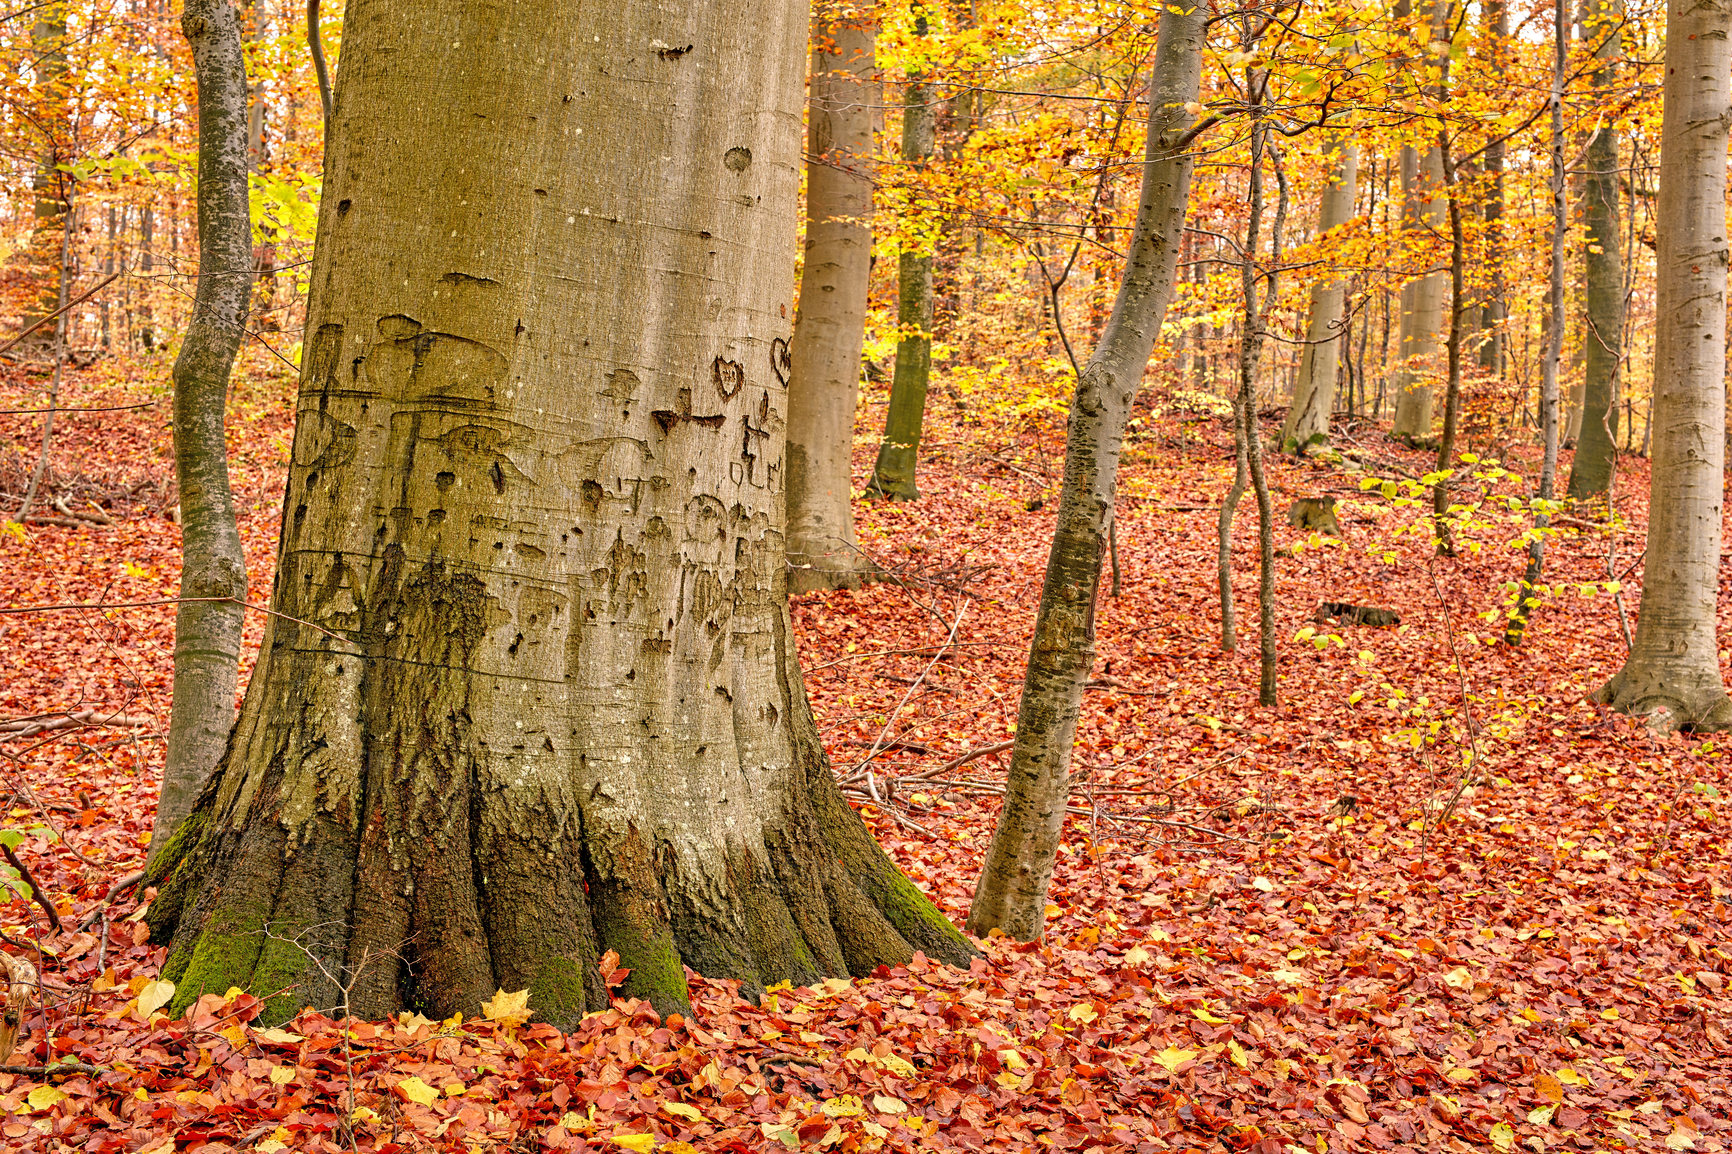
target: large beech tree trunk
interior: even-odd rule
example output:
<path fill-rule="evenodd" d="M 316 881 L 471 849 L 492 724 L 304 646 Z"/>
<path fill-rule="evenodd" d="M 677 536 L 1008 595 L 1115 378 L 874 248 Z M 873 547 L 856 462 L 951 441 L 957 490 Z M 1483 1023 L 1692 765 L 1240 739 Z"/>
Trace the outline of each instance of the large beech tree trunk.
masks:
<path fill-rule="evenodd" d="M 1173 4 L 1162 9 L 1149 96 L 1150 119 L 1140 202 L 1125 269 L 1102 339 L 1079 378 L 1071 411 L 1059 507 L 1020 706 L 1005 803 L 973 899 L 967 928 L 978 936 L 996 927 L 1024 941 L 1038 937 L 1043 927 L 1045 900 L 1065 815 L 1070 758 L 1084 690 L 1092 666 L 1095 605 L 1113 510 L 1119 454 L 1130 408 L 1171 299 L 1193 163 L 1185 138 L 1194 120 L 1185 107 L 1197 98 L 1208 6 L 1199 2 L 1186 11 Z"/>
<path fill-rule="evenodd" d="M 923 241 L 906 238 L 898 261 L 898 320 L 900 330 L 884 435 L 867 490 L 875 495 L 895 500 L 917 500 L 917 463 L 929 381 L 933 314 L 933 254 Z M 901 155 L 904 164 L 915 169 L 925 166 L 934 152 L 936 127 L 936 90 L 922 74 L 909 75 L 904 98 Z M 915 35 L 925 37 L 928 26 L 924 9 L 916 7 Z"/>
<path fill-rule="evenodd" d="M 1446 273 L 1434 272 L 1406 281 L 1400 292 L 1399 360 L 1391 381 L 1396 403 L 1391 432 L 1395 436 L 1419 439 L 1429 436 L 1433 420 L 1434 382 L 1441 347 L 1439 337 L 1442 326 Z M 1401 153 L 1401 177 L 1403 194 L 1402 231 L 1414 245 L 1424 246 L 1426 242 L 1419 238 L 1440 235 L 1446 228 L 1446 198 L 1441 194 L 1443 179 L 1441 155 L 1434 146 L 1421 153 L 1412 146 L 1404 146 Z"/>
<path fill-rule="evenodd" d="M 1339 354 L 1343 344 L 1344 281 L 1318 281 L 1310 290 L 1308 327 L 1294 396 L 1280 436 L 1281 449 L 1301 455 L 1328 442 L 1330 416 L 1333 410 Z M 1357 146 L 1334 136 L 1327 146 L 1335 157 L 1329 186 L 1322 191 L 1318 227 L 1319 235 L 1341 227 L 1352 219 L 1356 196 Z"/>
<path fill-rule="evenodd" d="M 1587 232 L 1584 256 L 1586 311 L 1584 396 L 1580 426 L 1568 486 L 1569 496 L 1579 499 L 1608 493 L 1611 485 L 1618 422 L 1616 407 L 1620 374 L 1624 304 L 1623 266 L 1621 256 L 1619 185 L 1621 176 L 1615 128 L 1609 117 L 1601 120 L 1585 151 L 1586 166 L 1582 196 Z M 1595 92 L 1604 100 L 1611 96 L 1619 53 L 1621 17 L 1617 0 L 1591 0 L 1586 32 L 1601 66 L 1594 73 Z"/>
<path fill-rule="evenodd" d="M 1723 497 L 1725 328 L 1728 249 L 1725 198 L 1729 122 L 1732 112 L 1732 0 L 1669 0 L 1666 31 L 1661 162 L 1657 209 L 1657 282 L 1650 520 L 1638 629 L 1624 667 L 1594 694 L 1596 700 L 1626 713 L 1649 714 L 1664 708 L 1659 726 L 1717 730 L 1732 727 L 1732 705 L 1722 683 L 1716 644 L 1716 611 Z"/>
<path fill-rule="evenodd" d="M 529 990 L 532 1011 L 560 1025 L 605 1002 L 595 960 L 611 947 L 632 972 L 625 988 L 667 1011 L 687 1004 L 683 965 L 757 989 L 927 955 L 962 962 L 973 948 L 891 863 L 836 788 L 815 733 L 790 635 L 782 526 L 784 383 L 806 20 L 805 4 L 476 5 L 465 0 L 350 0 L 312 276 L 308 334 L 270 629 L 222 772 L 170 848 L 151 920 L 179 1003 L 234 985 L 271 995 L 270 1015 L 337 1003 L 347 982 L 354 1013 L 473 1011 L 498 988 Z"/>
<path fill-rule="evenodd" d="M 807 225 L 798 309 L 791 346 L 787 440 L 787 525 L 791 591 L 799 592 L 856 585 L 870 567 L 856 545 L 851 497 L 851 456 L 871 264 L 874 131 L 880 97 L 875 58 L 876 31 L 863 14 L 831 19 L 824 12 L 831 0 L 822 0 L 814 17 L 812 64 L 808 106 Z"/>
<path fill-rule="evenodd" d="M 199 95 L 198 276 L 193 315 L 174 368 L 174 443 L 182 529 L 182 575 L 175 636 L 173 700 L 163 778 L 150 855 L 156 862 L 217 768 L 233 725 L 247 577 L 227 470 L 225 416 L 230 372 L 244 336 L 252 283 L 247 173 L 247 90 L 238 12 L 228 0 L 189 0 L 181 24 L 193 52 Z"/>

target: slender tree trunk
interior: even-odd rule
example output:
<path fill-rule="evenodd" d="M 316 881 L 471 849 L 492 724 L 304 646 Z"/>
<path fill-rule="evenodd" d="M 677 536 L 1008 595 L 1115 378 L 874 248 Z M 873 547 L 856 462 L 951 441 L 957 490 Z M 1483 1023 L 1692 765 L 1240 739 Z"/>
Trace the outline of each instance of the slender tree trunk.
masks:
<path fill-rule="evenodd" d="M 1208 6 L 1199 3 L 1186 10 L 1170 5 L 1161 12 L 1149 97 L 1150 119 L 1140 202 L 1123 277 L 1102 340 L 1079 378 L 1070 418 L 1059 508 L 1025 681 L 1005 802 L 974 897 L 967 928 L 979 936 L 996 927 L 1024 941 L 1038 937 L 1043 927 L 1045 901 L 1065 815 L 1070 757 L 1084 689 L 1092 666 L 1095 607 L 1113 509 L 1117 470 L 1125 423 L 1171 299 L 1193 161 L 1183 137 L 1194 121 L 1184 107 L 1197 98 Z"/>
<path fill-rule="evenodd" d="M 1338 366 L 1345 338 L 1342 320 L 1345 295 L 1343 281 L 1336 279 L 1314 283 L 1310 292 L 1309 319 L 1293 399 L 1279 438 L 1283 450 L 1301 455 L 1328 442 L 1330 416 L 1333 410 Z M 1335 157 L 1329 185 L 1321 192 L 1318 230 L 1321 237 L 1351 221 L 1356 197 L 1358 146 L 1332 135 L 1325 149 Z"/>
<path fill-rule="evenodd" d="M 34 297 L 22 316 L 21 330 L 43 322 L 61 303 L 64 263 L 57 260 L 70 219 L 70 175 L 59 167 L 69 161 L 71 123 L 66 45 L 68 37 L 67 6 L 64 0 L 52 0 L 34 9 L 29 48 L 33 61 L 35 105 L 28 128 L 41 136 L 37 149 L 38 161 L 33 178 L 33 219 L 29 253 L 36 279 Z M 64 321 L 52 327 L 43 324 L 26 344 L 39 351 L 61 338 Z M 28 6 L 19 15 L 32 12 Z"/>
<path fill-rule="evenodd" d="M 1559 373 L 1565 330 L 1565 242 L 1568 226 L 1567 185 L 1563 107 L 1567 62 L 1569 24 L 1566 5 L 1559 3 L 1554 10 L 1554 69 L 1551 95 L 1550 138 L 1552 222 L 1546 344 L 1543 363 L 1538 414 L 1544 453 L 1535 494 L 1537 505 L 1525 572 L 1516 592 L 1516 602 L 1505 631 L 1505 641 L 1512 646 L 1521 644 L 1532 610 L 1537 607 L 1537 591 L 1543 572 L 1546 531 L 1550 525 L 1550 514 L 1545 504 L 1553 500 L 1560 438 Z"/>
<path fill-rule="evenodd" d="M 175 633 L 173 699 L 162 784 L 148 861 L 157 862 L 218 767 L 235 720 L 235 701 L 247 579 L 227 469 L 225 415 L 230 373 L 244 335 L 252 278 L 247 172 L 247 88 L 238 13 L 228 0 L 189 0 L 181 24 L 193 52 L 198 91 L 199 135 L 198 227 L 200 240 L 198 277 L 191 321 L 174 366 L 174 443 L 182 538 L 182 573 Z"/>
<path fill-rule="evenodd" d="M 1217 582 L 1219 595 L 1222 651 L 1231 653 L 1237 650 L 1236 617 L 1232 584 L 1232 529 L 1238 506 L 1249 483 L 1248 437 L 1252 420 L 1247 411 L 1246 395 L 1242 386 L 1233 394 L 1232 402 L 1235 468 L 1233 480 L 1223 498 L 1217 521 Z"/>
<path fill-rule="evenodd" d="M 898 321 L 900 330 L 884 437 L 867 491 L 892 500 L 917 500 L 917 460 L 928 387 L 933 306 L 932 253 L 922 245 L 905 239 L 898 263 Z M 905 89 L 901 143 L 901 162 L 912 171 L 923 169 L 934 151 L 936 90 L 923 75 L 910 74 Z M 917 37 L 927 36 L 927 19 L 924 8 L 917 8 L 915 27 Z"/>
<path fill-rule="evenodd" d="M 1266 331 L 1267 311 L 1275 302 L 1281 257 L 1281 237 L 1288 198 L 1288 187 L 1279 159 L 1267 139 L 1267 131 L 1254 121 L 1251 136 L 1250 213 L 1242 275 L 1245 305 L 1244 334 L 1241 346 L 1241 390 L 1246 432 L 1245 447 L 1248 470 L 1258 512 L 1259 580 L 1259 703 L 1264 706 L 1277 705 L 1277 652 L 1274 611 L 1273 506 L 1265 472 L 1255 385 L 1255 376 Z M 1258 301 L 1256 263 L 1263 205 L 1262 153 L 1266 147 L 1279 181 L 1280 195 L 1271 230 L 1271 264 L 1263 301 Z M 1261 91 L 1262 84 L 1255 74 L 1247 75 L 1247 91 Z M 1253 99 L 1252 118 L 1260 116 L 1260 103 Z"/>
<path fill-rule="evenodd" d="M 876 29 L 858 16 L 833 19 L 822 2 L 814 18 L 808 122 L 807 229 L 798 309 L 791 346 L 789 382 L 787 516 L 791 592 L 854 586 L 870 568 L 856 544 L 851 497 L 851 458 L 871 264 L 874 132 L 880 92 L 875 61 Z"/>
<path fill-rule="evenodd" d="M 71 205 L 68 201 L 65 225 L 60 232 L 60 249 L 55 282 L 58 294 L 55 304 L 55 322 L 52 329 L 52 369 L 38 457 L 28 481 L 24 497 L 15 519 L 21 525 L 28 521 L 42 485 L 48 474 L 65 363 L 68 318 L 66 310 L 70 286 L 71 238 L 73 234 Z"/>
<path fill-rule="evenodd" d="M 1482 158 L 1486 191 L 1483 215 L 1485 232 L 1484 263 L 1489 279 L 1484 304 L 1478 311 L 1482 328 L 1478 354 L 1479 368 L 1490 377 L 1501 378 L 1504 372 L 1505 335 L 1503 329 L 1506 312 L 1504 280 L 1504 232 L 1506 143 L 1499 141 L 1488 146 Z M 1508 13 L 1506 0 L 1484 0 L 1481 17 L 1487 29 L 1489 75 L 1503 75 L 1509 55 Z"/>
<path fill-rule="evenodd" d="M 624 989 L 668 1012 L 688 1004 L 683 966 L 757 990 L 928 957 L 965 962 L 973 948 L 891 863 L 841 796 L 818 741 L 790 636 L 782 512 L 786 391 L 778 367 L 789 330 L 807 11 L 797 0 L 768 4 L 475 5 L 465 0 L 349 0 L 321 203 L 308 331 L 271 621 L 223 769 L 159 864 L 151 921 L 178 1004 L 233 985 L 270 995 L 267 1018 L 335 1004 L 346 981 L 351 1013 L 376 1018 L 407 1004 L 431 1013 L 473 1012 L 498 989 L 529 990 L 531 1011 L 564 1026 L 606 1001 L 595 960 L 611 948 L 631 972 Z"/>
<path fill-rule="evenodd" d="M 1583 417 L 1567 490 L 1572 498 L 1582 499 L 1609 494 L 1616 455 L 1617 409 L 1623 336 L 1625 287 L 1621 255 L 1619 187 L 1621 174 L 1616 134 L 1608 112 L 1589 141 L 1585 154 L 1584 213 L 1587 229 L 1584 257 L 1586 305 L 1585 364 Z M 1593 77 L 1596 92 L 1604 102 L 1610 97 L 1616 81 L 1616 62 L 1620 52 L 1621 11 L 1618 0 L 1592 0 L 1586 28 L 1600 64 Z"/>
<path fill-rule="evenodd" d="M 1732 725 L 1732 705 L 1722 684 L 1716 640 L 1716 604 L 1720 559 L 1725 409 L 1725 335 L 1728 250 L 1725 201 L 1729 123 L 1732 119 L 1732 3 L 1727 0 L 1669 0 L 1665 46 L 1660 183 L 1656 216 L 1657 280 L 1650 519 L 1638 629 L 1624 667 L 1596 692 L 1595 699 L 1623 712 L 1647 716 L 1665 709 L 1651 724 L 1719 731 Z"/>
<path fill-rule="evenodd" d="M 1439 148 L 1448 199 L 1451 246 L 1451 293 L 1450 316 L 1446 349 L 1447 377 L 1444 422 L 1435 464 L 1435 472 L 1442 475 L 1433 487 L 1433 519 L 1438 553 L 1453 556 L 1454 544 L 1449 522 L 1449 485 L 1453 475 L 1460 409 L 1462 378 L 1462 348 L 1466 307 L 1465 276 L 1465 234 L 1456 168 L 1451 155 L 1447 132 L 1439 132 Z"/>

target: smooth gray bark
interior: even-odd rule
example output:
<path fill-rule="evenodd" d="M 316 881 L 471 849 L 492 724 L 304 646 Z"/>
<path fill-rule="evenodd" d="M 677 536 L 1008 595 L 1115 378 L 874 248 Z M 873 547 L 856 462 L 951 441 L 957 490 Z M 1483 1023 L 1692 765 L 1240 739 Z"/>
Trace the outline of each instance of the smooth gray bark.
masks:
<path fill-rule="evenodd" d="M 229 0 L 188 0 L 181 23 L 194 57 L 199 109 L 198 272 L 193 313 L 174 367 L 174 443 L 182 538 L 182 572 L 175 634 L 173 692 L 166 756 L 149 860 L 156 862 L 217 768 L 233 725 L 247 578 L 227 469 L 225 415 L 230 373 L 244 336 L 252 281 L 247 175 L 248 103 L 239 14 Z"/>
<path fill-rule="evenodd" d="M 1732 706 L 1722 680 L 1715 636 L 1724 480 L 1726 290 L 1728 254 L 1725 199 L 1729 124 L 1732 116 L 1732 0 L 1669 0 L 1667 9 L 1660 178 L 1655 218 L 1657 285 L 1649 529 L 1638 628 L 1624 667 L 1593 695 L 1595 700 L 1628 714 L 1647 715 L 1656 727 L 1720 730 L 1732 727 Z"/>
<path fill-rule="evenodd" d="M 1308 325 L 1294 396 L 1280 435 L 1281 449 L 1301 455 L 1328 442 L 1329 420 L 1334 404 L 1337 370 L 1345 336 L 1342 321 L 1345 293 L 1343 280 L 1319 280 L 1310 290 Z M 1356 195 L 1358 146 L 1333 135 L 1325 147 L 1335 157 L 1329 184 L 1321 193 L 1318 232 L 1321 237 L 1351 221 Z"/>
<path fill-rule="evenodd" d="M 1092 666 L 1095 606 L 1113 511 L 1117 469 L 1126 420 L 1171 299 L 1193 163 L 1186 138 L 1194 119 L 1185 106 L 1197 99 L 1208 6 L 1199 2 L 1187 10 L 1168 5 L 1161 12 L 1149 97 L 1150 119 L 1139 206 L 1124 273 L 1102 339 L 1079 378 L 1070 417 L 1060 503 L 1024 685 L 1005 802 L 974 896 L 967 927 L 979 937 L 996 928 L 1025 941 L 1040 936 L 1045 902 L 1065 814 L 1070 759 L 1084 689 Z"/>
<path fill-rule="evenodd" d="M 1586 310 L 1583 404 L 1568 488 L 1571 498 L 1583 499 L 1609 493 L 1616 454 L 1617 412 L 1624 320 L 1624 275 L 1620 244 L 1620 169 L 1617 137 L 1609 115 L 1599 123 L 1586 148 L 1582 196 L 1586 233 L 1583 257 Z M 1592 76 L 1596 95 L 1605 100 L 1612 96 L 1620 47 L 1621 6 L 1618 0 L 1590 0 L 1585 31 L 1600 64 Z"/>
<path fill-rule="evenodd" d="M 973 948 L 889 861 L 837 789 L 807 704 L 789 627 L 783 521 L 785 383 L 779 370 L 790 320 L 807 10 L 802 2 L 479 6 L 466 0 L 350 0 L 311 279 L 308 328 L 271 621 L 224 767 L 165 857 L 150 921 L 179 1003 L 233 985 L 272 995 L 268 1018 L 341 1001 L 368 1018 L 402 1007 L 471 1014 L 498 989 L 529 991 L 532 1013 L 565 1026 L 607 1001 L 595 961 L 610 948 L 632 972 L 624 990 L 668 1012 L 688 1005 L 684 966 L 758 990 L 928 957 L 964 962 Z"/>
<path fill-rule="evenodd" d="M 787 501 L 789 580 L 792 593 L 856 585 L 870 568 L 856 544 L 851 496 L 851 458 L 871 264 L 875 129 L 880 90 L 875 59 L 876 29 L 859 18 L 828 19 L 821 4 L 814 17 L 812 62 L 808 104 L 807 224 L 798 308 L 790 350 Z"/>
<path fill-rule="evenodd" d="M 1391 434 L 1416 440 L 1429 437 L 1433 420 L 1434 386 L 1441 349 L 1439 334 L 1442 327 L 1446 273 L 1432 272 L 1409 280 L 1401 287 L 1398 360 L 1390 385 L 1396 399 Z M 1402 232 L 1412 239 L 1439 234 L 1446 226 L 1446 198 L 1441 194 L 1443 182 L 1441 156 L 1435 147 L 1427 147 L 1422 154 L 1410 145 L 1401 150 Z"/>

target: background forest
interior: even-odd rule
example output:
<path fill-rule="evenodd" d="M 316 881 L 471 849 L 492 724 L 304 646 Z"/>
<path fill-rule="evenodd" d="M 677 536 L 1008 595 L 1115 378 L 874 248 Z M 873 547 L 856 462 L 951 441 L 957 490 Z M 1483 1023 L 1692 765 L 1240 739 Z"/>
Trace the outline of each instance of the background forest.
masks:
<path fill-rule="evenodd" d="M 180 10 L 163 0 L 49 0 L 0 16 L 0 333 L 0 797 L 0 945 L 43 975 L 0 1083 L 0 1136 L 18 1148 L 51 1150 L 738 1149 L 1462 1150 L 1725 1149 L 1729 1111 L 1727 770 L 1715 737 L 1629 719 L 1588 701 L 1625 663 L 1639 618 L 1654 437 L 1657 215 L 1666 12 L 1656 3 L 1297 4 L 1220 14 L 1207 28 L 1187 143 L 1195 159 L 1172 299 L 1127 417 L 1093 636 L 1043 927 L 988 937 L 968 970 L 926 961 L 764 994 L 690 973 L 691 1014 L 662 1014 L 634 994 L 616 954 L 601 973 L 622 996 L 563 1035 L 504 994 L 469 1016 L 340 1022 L 349 994 L 269 1025 L 260 998 L 236 989 L 178 1001 L 145 920 L 155 887 L 140 884 L 166 752 L 181 559 L 170 380 L 198 282 L 198 97 Z M 851 152 L 808 145 L 805 188 L 840 172 L 870 196 L 804 225 L 808 265 L 824 228 L 870 229 L 870 279 L 841 370 L 859 403 L 842 417 L 846 554 L 797 555 L 793 625 L 816 720 L 839 783 L 896 864 L 960 926 L 999 820 L 1061 484 L 1073 394 L 1110 322 L 1136 223 L 1160 4 L 819 3 L 813 25 L 812 102 Z M 253 0 L 242 9 L 253 271 L 244 340 L 227 396 L 227 451 L 246 566 L 242 688 L 263 638 L 291 449 L 326 132 L 301 3 Z M 343 5 L 319 12 L 324 51 L 341 72 Z"/>

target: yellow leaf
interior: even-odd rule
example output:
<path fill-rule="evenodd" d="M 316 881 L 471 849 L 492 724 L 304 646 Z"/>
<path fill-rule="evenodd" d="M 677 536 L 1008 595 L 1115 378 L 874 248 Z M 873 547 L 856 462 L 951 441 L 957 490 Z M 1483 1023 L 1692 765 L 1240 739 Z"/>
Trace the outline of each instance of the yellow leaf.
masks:
<path fill-rule="evenodd" d="M 273 1154 L 277 1151 L 288 1149 L 293 1136 L 291 1132 L 285 1127 L 279 1126 L 275 1131 L 260 1142 L 254 1149 L 262 1154 Z"/>
<path fill-rule="evenodd" d="M 1098 1019 L 1099 1015 L 1089 1003 L 1078 1003 L 1072 1005 L 1067 1012 L 1067 1017 L 1071 1020 L 1085 1023 L 1091 1023 Z"/>
<path fill-rule="evenodd" d="M 530 1012 L 528 1008 L 529 994 L 527 988 L 510 994 L 499 988 L 493 998 L 482 1003 L 482 1013 L 486 1019 L 508 1027 L 521 1026 L 529 1020 Z"/>
<path fill-rule="evenodd" d="M 638 1154 L 648 1154 L 656 1148 L 656 1138 L 650 1134 L 619 1134 L 611 1136 L 610 1140 L 614 1143 Z"/>
<path fill-rule="evenodd" d="M 1208 1024 L 1225 1024 L 1227 1020 L 1219 1017 L 1204 1009 L 1199 1008 L 1193 1009 L 1193 1013 L 1196 1018 Z"/>
<path fill-rule="evenodd" d="M 845 1094 L 821 1104 L 820 1109 L 824 1114 L 833 1118 L 841 1117 L 858 1116 L 864 1114 L 865 1110 L 861 1099 L 857 1095 Z"/>
<path fill-rule="evenodd" d="M 27 1102 L 33 1111 L 40 1111 L 47 1110 L 70 1096 L 65 1091 L 57 1087 L 51 1086 L 40 1086 L 31 1090 L 27 1096 Z"/>
<path fill-rule="evenodd" d="M 884 1056 L 878 1060 L 882 1066 L 894 1074 L 904 1079 L 911 1079 L 917 1076 L 918 1070 L 907 1060 L 893 1054 Z"/>
<path fill-rule="evenodd" d="M 294 1044 L 305 1040 L 304 1036 L 300 1035 L 278 1028 L 268 1028 L 254 1031 L 254 1036 L 256 1040 L 277 1044 Z"/>
<path fill-rule="evenodd" d="M 1473 1070 L 1463 1067 L 1455 1067 L 1445 1071 L 1445 1077 L 1453 1081 L 1466 1082 L 1474 1080 L 1477 1076 Z"/>
<path fill-rule="evenodd" d="M 1489 1133 L 1490 1140 L 1498 1151 L 1508 1151 L 1513 1148 L 1515 1136 L 1514 1130 L 1508 1123 L 1500 1122 L 1492 1127 Z"/>
<path fill-rule="evenodd" d="M 1021 1078 L 1015 1073 L 1005 1070 L 995 1075 L 995 1080 L 1003 1087 L 1007 1089 L 1017 1089 L 1021 1083 Z"/>
<path fill-rule="evenodd" d="M 370 1107 L 362 1106 L 355 1109 L 351 1115 L 351 1121 L 363 1123 L 378 1123 L 381 1119 L 377 1112 Z"/>
<path fill-rule="evenodd" d="M 844 1055 L 844 1059 L 872 1063 L 874 1060 L 873 1056 L 864 1049 L 856 1046 Z"/>
<path fill-rule="evenodd" d="M 1619 1018 L 1619 1011 L 1613 1007 L 1609 1007 L 1599 1012 L 1602 1019 L 1609 1021 L 1617 1021 Z"/>
<path fill-rule="evenodd" d="M 443 1087 L 442 1092 L 447 1098 L 460 1096 L 466 1092 L 466 1087 L 461 1081 L 450 1083 Z"/>
<path fill-rule="evenodd" d="M 1681 1127 L 1674 1130 L 1664 1141 L 1666 1147 L 1673 1150 L 1691 1150 L 1695 1148 L 1695 1139 L 1693 1134 Z"/>
<path fill-rule="evenodd" d="M 218 1031 L 218 1035 L 236 1049 L 244 1049 L 249 1044 L 249 1040 L 244 1029 L 237 1025 L 230 1025 Z"/>
<path fill-rule="evenodd" d="M 870 1135 L 881 1139 L 889 1136 L 889 1130 L 871 1121 L 865 1121 L 862 1125 L 863 1130 Z"/>
<path fill-rule="evenodd" d="M 1444 982 L 1454 988 L 1471 988 L 1474 982 L 1471 972 L 1465 966 L 1458 966 L 1442 975 Z"/>
<path fill-rule="evenodd" d="M 664 1144 L 660 1149 L 662 1154 L 699 1154 L 697 1148 L 688 1143 L 681 1140 L 675 1140 Z"/>
<path fill-rule="evenodd" d="M 698 1109 L 688 1104 L 679 1102 L 662 1102 L 662 1109 L 671 1114 L 695 1122 L 702 1121 L 705 1117 Z"/>
<path fill-rule="evenodd" d="M 269 1080 L 272 1084 L 281 1085 L 287 1084 L 296 1078 L 296 1068 L 288 1065 L 276 1065 L 269 1072 Z"/>
<path fill-rule="evenodd" d="M 1062 910 L 1058 905 L 1049 903 L 1044 908 L 1044 913 L 1047 918 L 1061 916 Z"/>
<path fill-rule="evenodd" d="M 884 1095 L 875 1095 L 872 1101 L 873 1106 L 880 1114 L 899 1114 L 907 1112 L 907 1106 L 898 1099 Z"/>
<path fill-rule="evenodd" d="M 1152 956 L 1140 946 L 1134 946 L 1123 955 L 1124 964 L 1138 966 L 1148 963 Z"/>
<path fill-rule="evenodd" d="M 1562 1066 L 1555 1072 L 1556 1079 L 1563 1084 L 1581 1087 L 1591 1087 L 1590 1081 L 1570 1066 Z"/>
<path fill-rule="evenodd" d="M 1527 1121 L 1531 1124 L 1542 1126 L 1549 1124 L 1558 1107 L 1556 1104 L 1549 1103 L 1528 1112 Z"/>
<path fill-rule="evenodd" d="M 1250 1053 L 1235 1040 L 1229 1039 L 1228 1048 L 1233 1062 L 1241 1068 L 1248 1068 L 1250 1061 Z"/>
<path fill-rule="evenodd" d="M 800 1040 L 809 1044 L 819 1044 L 826 1041 L 826 1037 L 820 1034 L 808 1031 L 802 1031 L 799 1035 Z"/>
<path fill-rule="evenodd" d="M 417 1076 L 410 1076 L 399 1081 L 395 1088 L 408 1100 L 424 1106 L 430 1106 L 439 1100 L 440 1093 Z"/>
<path fill-rule="evenodd" d="M 1179 1066 L 1196 1058 L 1200 1052 L 1181 1049 L 1169 1046 L 1157 1054 L 1153 1055 L 1154 1060 L 1165 1068 L 1171 1073 L 1176 1073 Z"/>
<path fill-rule="evenodd" d="M 558 1126 L 570 1133 L 574 1133 L 587 1125 L 584 1116 L 572 1111 L 566 1111 L 560 1118 Z"/>
<path fill-rule="evenodd" d="M 998 1052 L 999 1059 L 1007 1068 L 1018 1071 L 1027 1069 L 1027 1063 L 1019 1051 L 1012 1049 L 1005 1049 Z"/>
<path fill-rule="evenodd" d="M 148 1020 L 150 1015 L 167 1004 L 172 998 L 175 992 L 175 983 L 158 980 L 149 982 L 139 991 L 137 1009 L 138 1017 L 142 1020 Z"/>

